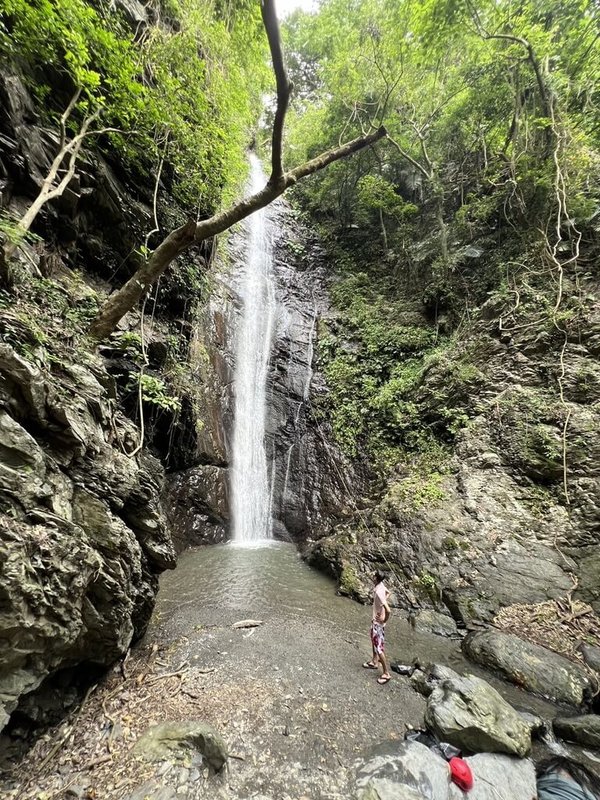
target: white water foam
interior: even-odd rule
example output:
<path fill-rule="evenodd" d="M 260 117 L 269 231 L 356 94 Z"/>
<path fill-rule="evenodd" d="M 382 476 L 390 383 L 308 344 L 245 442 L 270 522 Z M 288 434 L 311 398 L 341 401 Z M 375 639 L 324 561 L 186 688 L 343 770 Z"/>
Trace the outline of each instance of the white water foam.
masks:
<path fill-rule="evenodd" d="M 272 276 L 273 256 L 269 220 L 266 210 L 262 208 L 248 218 L 248 237 L 246 261 L 240 289 L 242 308 L 237 330 L 234 378 L 234 412 L 231 490 L 232 494 L 233 540 L 236 544 L 261 543 L 272 538 L 272 521 L 270 505 L 270 492 L 265 445 L 265 429 L 267 409 L 266 394 L 269 363 L 272 348 L 276 303 Z M 260 190 L 267 181 L 257 156 L 250 155 L 251 175 L 249 189 L 251 194 Z"/>

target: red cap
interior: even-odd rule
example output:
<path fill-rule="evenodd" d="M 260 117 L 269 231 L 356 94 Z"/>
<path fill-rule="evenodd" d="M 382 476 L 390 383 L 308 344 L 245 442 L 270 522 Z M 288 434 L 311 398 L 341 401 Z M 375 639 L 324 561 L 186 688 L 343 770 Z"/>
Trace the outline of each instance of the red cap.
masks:
<path fill-rule="evenodd" d="M 473 788 L 473 777 L 472 772 L 467 762 L 458 757 L 453 757 L 449 762 L 451 781 L 455 783 L 464 793 Z"/>

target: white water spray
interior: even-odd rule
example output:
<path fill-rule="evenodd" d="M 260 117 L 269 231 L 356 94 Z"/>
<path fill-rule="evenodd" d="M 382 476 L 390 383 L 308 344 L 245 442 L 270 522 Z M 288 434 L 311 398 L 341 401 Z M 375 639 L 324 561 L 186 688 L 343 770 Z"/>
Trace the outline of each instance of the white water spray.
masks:
<path fill-rule="evenodd" d="M 242 308 L 237 331 L 234 383 L 235 398 L 232 453 L 233 468 L 231 481 L 233 526 L 233 540 L 237 543 L 254 543 L 272 537 L 272 524 L 270 504 L 270 491 L 265 447 L 266 393 L 269 362 L 272 344 L 276 303 L 272 278 L 272 244 L 268 226 L 269 220 L 265 210 L 261 209 L 248 218 L 248 237 L 246 261 L 240 292 Z M 256 156 L 251 155 L 251 176 L 249 189 L 252 194 L 260 190 L 267 180 Z"/>

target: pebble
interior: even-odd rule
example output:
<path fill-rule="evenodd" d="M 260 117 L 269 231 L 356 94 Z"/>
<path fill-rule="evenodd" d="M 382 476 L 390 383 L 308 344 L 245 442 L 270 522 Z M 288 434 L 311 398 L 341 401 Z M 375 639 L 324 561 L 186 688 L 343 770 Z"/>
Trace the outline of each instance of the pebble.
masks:
<path fill-rule="evenodd" d="M 77 784 L 69 787 L 65 789 L 64 796 L 65 800 L 68 798 L 70 800 L 74 798 L 78 799 L 83 797 L 85 793 L 85 786 Z"/>
<path fill-rule="evenodd" d="M 179 773 L 177 780 L 178 785 L 183 785 L 188 783 L 190 771 L 186 768 L 180 768 Z"/>

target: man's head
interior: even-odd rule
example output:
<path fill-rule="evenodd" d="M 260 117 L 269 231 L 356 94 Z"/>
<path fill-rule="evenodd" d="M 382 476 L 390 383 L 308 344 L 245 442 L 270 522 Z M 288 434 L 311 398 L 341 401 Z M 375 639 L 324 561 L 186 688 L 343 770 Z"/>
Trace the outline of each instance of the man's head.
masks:
<path fill-rule="evenodd" d="M 380 570 L 376 570 L 374 573 L 373 578 L 374 582 L 376 585 L 383 581 L 385 581 L 387 577 L 385 572 L 384 574 L 384 572 Z"/>

